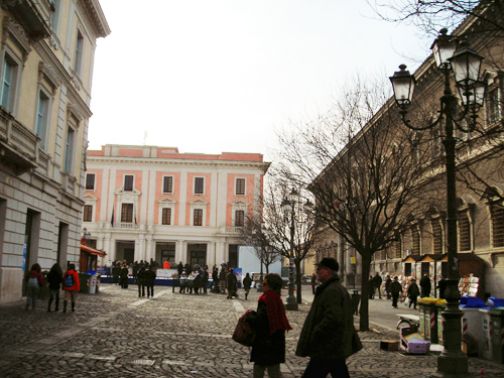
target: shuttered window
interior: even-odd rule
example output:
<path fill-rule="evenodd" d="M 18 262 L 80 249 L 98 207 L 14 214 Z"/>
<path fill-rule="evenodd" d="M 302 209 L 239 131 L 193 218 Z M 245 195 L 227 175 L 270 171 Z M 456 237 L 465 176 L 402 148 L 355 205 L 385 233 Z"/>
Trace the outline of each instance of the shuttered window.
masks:
<path fill-rule="evenodd" d="M 504 209 L 502 205 L 494 202 L 490 206 L 491 217 L 492 233 L 492 245 L 494 248 L 499 247 L 504 247 Z"/>
<path fill-rule="evenodd" d="M 92 222 L 93 205 L 84 205 L 83 212 L 83 221 L 86 222 Z"/>
<path fill-rule="evenodd" d="M 162 211 L 162 224 L 165 225 L 171 225 L 171 208 L 163 208 Z"/>
<path fill-rule="evenodd" d="M 440 218 L 436 218 L 431 220 L 432 233 L 433 239 L 433 253 L 437 254 L 441 254 L 443 251 L 443 234 L 442 230 L 441 219 Z"/>
<path fill-rule="evenodd" d="M 133 204 L 131 203 L 123 203 L 121 207 L 121 222 L 126 223 L 132 223 L 133 221 Z"/>
<path fill-rule="evenodd" d="M 202 226 L 203 222 L 203 210 L 201 209 L 194 209 L 193 214 L 193 225 L 196 226 Z"/>
<path fill-rule="evenodd" d="M 459 251 L 467 251 L 471 250 L 471 237 L 469 217 L 466 210 L 458 213 L 458 231 Z"/>

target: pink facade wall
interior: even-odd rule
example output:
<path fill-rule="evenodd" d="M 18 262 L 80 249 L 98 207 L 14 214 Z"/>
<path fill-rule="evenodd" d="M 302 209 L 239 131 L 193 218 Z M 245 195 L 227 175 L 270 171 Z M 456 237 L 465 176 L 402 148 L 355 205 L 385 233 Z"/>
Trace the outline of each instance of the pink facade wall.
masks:
<path fill-rule="evenodd" d="M 95 185 L 94 190 L 85 190 L 85 195 L 89 195 L 96 199 L 96 202 L 94 212 L 94 217 L 93 222 L 100 220 L 100 215 L 102 205 L 101 202 L 101 196 L 103 184 L 103 170 L 99 169 L 94 170 L 89 170 L 85 173 L 90 174 L 95 174 Z"/>
<path fill-rule="evenodd" d="M 250 174 L 228 174 L 227 179 L 227 187 L 226 210 L 226 226 L 234 226 L 233 221 L 233 203 L 240 202 L 245 202 L 247 205 L 247 215 L 251 215 L 252 209 L 253 211 L 251 204 L 253 203 L 254 191 L 254 175 Z M 245 195 L 236 195 L 236 178 L 245 178 Z"/>
<path fill-rule="evenodd" d="M 142 171 L 138 170 L 117 170 L 115 183 L 114 192 L 123 188 L 124 184 L 124 175 L 134 175 L 133 189 L 136 191 L 141 192 L 142 183 L 143 177 Z M 141 216 L 140 211 L 137 211 L 142 208 L 142 199 L 143 198 L 139 197 L 135 207 L 136 207 L 134 215 L 137 223 L 142 223 L 144 220 L 140 218 Z M 117 207 L 116 198 L 114 198 L 114 212 L 115 222 L 120 222 L 120 215 L 121 209 Z"/>
<path fill-rule="evenodd" d="M 191 225 L 191 205 L 195 202 L 201 201 L 207 204 L 203 207 L 204 211 L 205 218 L 203 226 L 208 226 L 210 223 L 210 197 L 211 179 L 211 175 L 207 173 L 191 173 L 193 172 L 187 174 L 187 179 L 186 186 L 187 190 L 186 195 L 187 200 L 186 207 L 186 214 L 185 225 Z M 195 177 L 204 177 L 204 194 L 194 194 L 194 181 Z"/>
<path fill-rule="evenodd" d="M 161 224 L 160 213 L 161 215 L 161 202 L 169 200 L 175 203 L 172 207 L 172 217 L 173 221 L 172 225 L 179 225 L 180 199 L 181 194 L 180 189 L 181 184 L 179 172 L 159 171 L 156 174 L 156 182 L 154 206 L 155 206 L 154 217 L 154 224 Z M 163 192 L 163 177 L 172 175 L 173 179 L 173 191 L 171 194 Z"/>

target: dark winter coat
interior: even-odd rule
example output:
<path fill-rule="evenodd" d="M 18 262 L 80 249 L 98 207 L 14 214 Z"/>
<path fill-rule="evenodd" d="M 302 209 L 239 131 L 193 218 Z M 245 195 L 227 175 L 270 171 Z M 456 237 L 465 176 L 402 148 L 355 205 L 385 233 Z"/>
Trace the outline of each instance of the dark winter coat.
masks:
<path fill-rule="evenodd" d="M 390 292 L 390 288 L 391 288 L 392 281 L 390 277 L 388 277 L 385 282 L 385 290 L 388 292 Z"/>
<path fill-rule="evenodd" d="M 63 281 L 63 275 L 62 273 L 58 273 L 55 269 L 51 269 L 47 275 L 47 280 L 49 284 L 49 289 L 52 290 L 58 290 L 61 288 L 61 284 Z"/>
<path fill-rule="evenodd" d="M 144 275 L 143 273 L 145 285 L 150 286 L 154 286 L 156 275 L 156 273 L 152 268 L 150 269 L 145 270 Z"/>
<path fill-rule="evenodd" d="M 412 282 L 409 286 L 407 291 L 408 297 L 414 299 L 418 297 L 419 293 L 419 289 L 417 284 L 415 283 L 417 282 Z"/>
<path fill-rule="evenodd" d="M 397 281 L 394 280 L 391 284 L 390 287 L 390 291 L 392 295 L 398 295 L 401 293 L 402 289 L 402 288 L 401 284 Z"/>
<path fill-rule="evenodd" d="M 250 361 L 262 365 L 272 365 L 286 362 L 285 361 L 285 330 L 280 330 L 270 335 L 269 330 L 269 326 L 266 303 L 259 301 L 257 309 L 257 314 L 251 317 L 250 322 L 252 326 L 256 331 L 256 337 L 252 348 Z"/>
<path fill-rule="evenodd" d="M 354 331 L 352 302 L 347 290 L 339 283 L 339 279 L 336 275 L 329 280 L 323 283 L 317 287 L 313 303 L 304 323 L 297 346 L 296 355 L 303 357 L 309 356 L 324 359 L 337 359 L 346 358 L 352 354 L 352 338 Z"/>
<path fill-rule="evenodd" d="M 428 276 L 423 276 L 420 281 L 421 292 L 421 296 L 424 297 L 429 296 L 431 291 L 431 282 Z"/>
<path fill-rule="evenodd" d="M 250 276 L 251 275 L 246 275 L 243 280 L 243 286 L 245 290 L 249 290 L 251 288 L 252 280 Z"/>

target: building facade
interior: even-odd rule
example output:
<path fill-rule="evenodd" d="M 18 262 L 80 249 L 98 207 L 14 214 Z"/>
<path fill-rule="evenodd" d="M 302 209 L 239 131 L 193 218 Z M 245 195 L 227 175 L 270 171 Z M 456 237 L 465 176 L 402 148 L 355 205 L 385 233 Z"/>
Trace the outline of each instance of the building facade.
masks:
<path fill-rule="evenodd" d="M 78 261 L 81 229 L 83 187 L 88 120 L 91 115 L 90 104 L 94 54 L 97 38 L 105 37 L 110 31 L 98 0 L 28 0 L 24 1 L 2 1 L 0 8 L 0 28 L 2 35 L 0 44 L 0 302 L 16 300 L 22 297 L 24 271 L 37 262 L 46 270 L 57 261 L 65 268 L 67 261 Z"/>
<path fill-rule="evenodd" d="M 457 222 L 458 260 L 460 276 L 478 276 L 479 289 L 471 292 L 481 294 L 487 292 L 497 296 L 504 296 L 504 161 L 502 132 L 504 112 L 504 37 L 502 32 L 486 32 L 481 23 L 469 17 L 452 34 L 456 36 L 466 35 L 471 46 L 485 58 L 482 70 L 487 72 L 488 89 L 484 105 L 478 113 L 478 132 L 458 132 L 456 136 L 458 217 Z M 371 273 L 398 275 L 419 278 L 427 273 L 434 285 L 447 274 L 446 179 L 442 127 L 424 133 L 431 133 L 426 149 L 418 163 L 425 175 L 417 182 L 423 194 L 419 200 L 425 205 L 420 212 L 417 208 L 408 214 L 408 228 L 398 231 L 396 240 L 385 250 L 375 253 L 371 266 Z M 431 55 L 415 72 L 416 83 L 414 99 L 409 114 L 415 122 L 428 122 L 435 119 L 439 100 L 443 94 L 443 78 L 435 64 L 434 59 Z M 327 230 L 327 237 L 320 240 L 317 250 L 317 259 L 329 254 L 339 259 L 347 286 L 351 287 L 355 276 L 360 284 L 359 272 L 360 256 L 343 242 L 343 237 Z M 397 118 L 398 110 L 391 98 L 378 112 L 372 123 L 377 124 L 381 118 Z M 349 159 L 342 153 L 330 164 L 345 164 Z M 365 134 L 372 125 L 371 123 L 361 130 Z M 398 121 L 397 128 L 405 128 L 404 124 Z"/>
<path fill-rule="evenodd" d="M 227 262 L 236 267 L 240 242 L 239 227 L 243 226 L 248 214 L 260 209 L 263 187 L 263 177 L 269 166 L 260 154 L 234 153 L 224 153 L 215 155 L 179 153 L 178 149 L 169 147 L 144 146 L 104 145 L 101 150 L 88 151 L 87 160 L 86 189 L 84 199 L 83 225 L 90 234 L 88 241 L 92 246 L 107 252 L 105 264 L 110 265 L 114 260 L 141 261 L 154 260 L 161 265 L 166 260 L 173 264 L 179 262 L 212 266 Z"/>

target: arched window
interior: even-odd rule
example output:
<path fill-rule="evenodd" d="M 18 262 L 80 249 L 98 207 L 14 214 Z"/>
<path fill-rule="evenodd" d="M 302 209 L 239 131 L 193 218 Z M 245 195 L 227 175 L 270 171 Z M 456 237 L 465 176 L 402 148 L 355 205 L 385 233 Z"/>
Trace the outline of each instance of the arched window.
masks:
<path fill-rule="evenodd" d="M 495 248 L 504 247 L 504 208 L 501 202 L 498 201 L 490 203 L 491 226 L 492 246 Z"/>
<path fill-rule="evenodd" d="M 442 254 L 443 252 L 443 231 L 440 217 L 435 217 L 437 218 L 432 218 L 431 222 L 432 232 L 432 238 L 433 242 L 432 249 L 433 253 L 438 254 Z"/>

